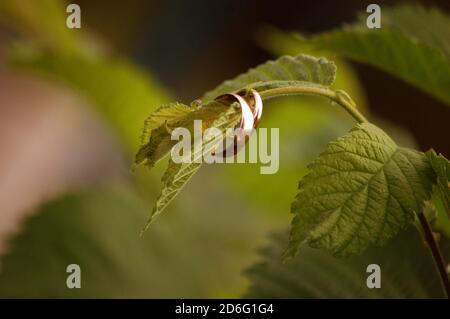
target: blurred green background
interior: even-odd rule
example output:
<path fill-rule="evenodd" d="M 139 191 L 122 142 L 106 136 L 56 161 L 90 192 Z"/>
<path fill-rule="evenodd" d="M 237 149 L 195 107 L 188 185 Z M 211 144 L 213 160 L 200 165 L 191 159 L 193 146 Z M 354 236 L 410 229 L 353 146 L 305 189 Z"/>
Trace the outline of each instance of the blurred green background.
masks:
<path fill-rule="evenodd" d="M 257 248 L 269 241 L 268 233 L 285 229 L 290 219 L 289 208 L 306 165 L 324 148 L 327 142 L 348 131 L 353 122 L 340 110 L 323 101 L 309 97 L 283 98 L 266 104 L 260 127 L 280 127 L 280 171 L 274 175 L 259 175 L 259 165 L 242 164 L 205 166 L 142 238 L 138 237 L 159 190 L 164 162 L 151 171 L 141 168 L 131 174 L 130 169 L 145 117 L 160 104 L 174 100 L 189 102 L 220 83 L 258 64 L 282 54 L 308 53 L 306 48 L 286 38 L 277 30 L 296 31 L 308 34 L 325 31 L 354 21 L 357 12 L 364 11 L 370 1 L 246 1 L 76 1 L 81 7 L 83 28 L 70 30 L 65 27 L 65 2 L 54 0 L 1 0 L 0 10 L 0 297 L 239 297 L 247 291 L 249 283 L 242 271 L 258 261 Z M 425 150 L 433 146 L 449 158 L 448 127 L 450 108 L 442 102 L 373 67 L 341 59 L 337 55 L 328 54 L 339 65 L 335 87 L 349 92 L 357 104 L 401 144 Z M 82 289 L 66 289 L 66 265 L 79 264 L 82 270 Z M 449 1 L 420 1 L 449 13 Z M 398 1 L 377 1 L 383 7 Z"/>

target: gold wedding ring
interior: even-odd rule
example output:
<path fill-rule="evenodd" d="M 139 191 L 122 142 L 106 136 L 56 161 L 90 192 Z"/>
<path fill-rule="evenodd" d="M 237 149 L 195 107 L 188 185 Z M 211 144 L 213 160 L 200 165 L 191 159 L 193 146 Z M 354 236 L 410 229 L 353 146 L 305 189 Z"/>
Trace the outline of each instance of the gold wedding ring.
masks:
<path fill-rule="evenodd" d="M 230 103 L 236 101 L 239 103 L 241 110 L 241 118 L 239 126 L 239 132 L 234 137 L 234 142 L 232 146 L 227 148 L 221 153 L 225 157 L 234 156 L 247 142 L 249 137 L 257 127 L 261 118 L 263 106 L 262 99 L 258 92 L 252 88 L 250 91 L 251 95 L 247 98 L 243 96 L 246 92 L 245 89 L 236 93 L 228 93 L 217 97 L 215 100 L 220 101 L 224 101 Z M 229 151 L 231 147 L 233 148 L 233 152 Z"/>

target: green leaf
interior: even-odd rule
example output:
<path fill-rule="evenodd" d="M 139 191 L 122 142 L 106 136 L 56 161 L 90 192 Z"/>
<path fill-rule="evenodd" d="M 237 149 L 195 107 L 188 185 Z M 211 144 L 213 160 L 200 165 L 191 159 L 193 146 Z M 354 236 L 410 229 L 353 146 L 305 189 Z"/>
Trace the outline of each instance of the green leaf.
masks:
<path fill-rule="evenodd" d="M 306 55 L 300 55 L 293 57 L 285 55 L 274 61 L 270 61 L 258 66 L 231 80 L 226 81 L 211 91 L 205 94 L 203 98 L 204 101 L 210 101 L 219 95 L 239 90 L 250 86 L 258 90 L 267 89 L 275 86 L 277 87 L 290 85 L 294 82 L 306 82 L 305 85 L 314 84 L 329 86 L 334 82 L 336 73 L 336 67 L 333 63 L 324 58 L 317 58 Z"/>
<path fill-rule="evenodd" d="M 398 147 L 387 134 L 373 124 L 365 123 L 356 125 L 348 134 L 329 144 L 326 150 L 308 167 L 310 171 L 300 182 L 298 195 L 292 205 L 293 220 L 289 246 L 285 254 L 287 258 L 293 257 L 301 244 L 306 243 L 313 247 L 329 249 L 336 255 L 361 254 L 370 244 L 383 245 L 401 229 L 409 225 L 414 219 L 414 213 L 421 212 L 425 201 L 430 198 L 435 176 L 424 154 L 413 150 Z"/>
<path fill-rule="evenodd" d="M 448 238 L 450 238 L 450 219 L 449 212 L 446 208 L 441 195 L 438 190 L 436 185 L 433 189 L 433 193 L 430 201 L 431 205 L 434 210 L 436 218 L 433 225 L 437 229 Z"/>
<path fill-rule="evenodd" d="M 146 120 L 141 138 L 141 147 L 136 155 L 135 164 L 140 164 L 145 161 L 147 161 L 149 166 L 153 166 L 155 162 L 167 153 L 173 145 L 168 139 L 164 140 L 163 137 L 169 132 L 169 128 L 173 122 L 183 117 L 195 109 L 180 103 L 169 103 L 161 106 L 153 112 L 151 114 Z"/>
<path fill-rule="evenodd" d="M 431 150 L 426 152 L 427 157 L 430 163 L 430 164 L 437 176 L 437 187 L 445 207 L 448 213 L 450 210 L 450 162 L 441 154 L 437 154 L 433 151 L 435 150 Z"/>
<path fill-rule="evenodd" d="M 416 4 L 402 4 L 392 7 L 387 7 L 383 12 L 382 22 L 383 26 L 393 31 L 400 33 L 434 48 L 438 49 L 450 58 L 450 16 L 439 9 L 435 7 L 426 7 Z M 360 19 L 365 22 L 367 14 L 361 14 Z M 424 27 L 423 21 L 426 21 L 426 27 Z"/>
<path fill-rule="evenodd" d="M 365 26 L 365 19 L 353 25 L 343 27 L 342 29 L 324 33 L 307 38 L 299 38 L 299 40 L 316 48 L 322 50 L 332 51 L 359 62 L 370 64 L 396 76 L 450 105 L 450 53 L 450 38 L 449 34 L 450 26 L 450 18 L 436 9 L 426 9 L 415 6 L 404 6 L 392 9 L 383 8 L 382 28 L 370 30 Z M 427 21 L 426 27 L 420 22 Z"/>
<path fill-rule="evenodd" d="M 430 201 L 437 212 L 436 227 L 444 233 L 448 237 L 450 237 L 450 162 L 441 154 L 438 155 L 434 150 L 428 150 L 426 154 L 430 164 L 437 176 L 437 183 L 433 189 L 433 193 Z"/>
<path fill-rule="evenodd" d="M 145 121 L 143 133 L 141 139 L 143 141 L 147 141 L 151 135 L 151 131 L 155 129 L 168 122 L 178 119 L 182 117 L 188 113 L 194 110 L 194 109 L 186 105 L 179 103 L 170 103 L 161 106 L 154 111 Z"/>
<path fill-rule="evenodd" d="M 21 227 L 22 231 L 8 242 L 8 253 L 1 255 L 0 288 L 0 298 L 202 298 L 241 295 L 245 287 L 245 282 L 239 271 L 253 260 L 256 246 L 263 242 L 265 233 L 271 225 L 261 219 L 256 220 L 246 212 L 218 207 L 214 203 L 199 205 L 195 202 L 189 206 L 184 205 L 173 212 L 173 218 L 154 225 L 151 231 L 143 239 L 136 236 L 147 216 L 147 204 L 138 197 L 132 189 L 123 185 L 97 186 L 62 197 L 42 205 Z M 78 264 L 81 268 L 81 289 L 68 289 L 66 285 L 67 276 L 66 267 L 71 264 Z M 198 218 L 192 219 L 192 209 L 196 212 Z M 212 208 L 218 214 L 211 214 Z"/>
<path fill-rule="evenodd" d="M 290 263 L 282 263 L 280 259 L 287 239 L 284 233 L 273 236 L 270 245 L 261 251 L 261 260 L 246 271 L 246 275 L 250 280 L 250 287 L 244 297 L 249 298 L 446 298 L 443 290 L 431 256 L 422 241 L 417 231 L 410 229 L 393 240 L 391 244 L 385 247 L 372 247 L 359 256 L 354 256 L 344 259 L 335 259 L 329 252 L 306 247 Z M 381 272 L 381 288 L 369 289 L 366 284 L 367 277 L 371 274 L 366 271 L 369 264 L 376 264 L 380 266 Z M 443 249 L 450 249 L 449 243 L 446 241 L 441 243 Z"/>

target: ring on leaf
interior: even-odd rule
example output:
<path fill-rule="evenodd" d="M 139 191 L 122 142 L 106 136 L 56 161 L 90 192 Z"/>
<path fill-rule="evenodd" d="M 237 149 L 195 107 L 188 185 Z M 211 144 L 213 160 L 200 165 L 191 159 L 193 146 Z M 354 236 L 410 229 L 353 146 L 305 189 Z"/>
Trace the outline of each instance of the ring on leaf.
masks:
<path fill-rule="evenodd" d="M 241 118 L 239 127 L 235 133 L 233 142 L 222 151 L 222 157 L 228 157 L 233 156 L 247 143 L 250 136 L 258 125 L 261 118 L 263 106 L 262 98 L 256 90 L 250 89 L 251 96 L 247 98 L 243 96 L 246 93 L 245 89 L 236 93 L 229 93 L 216 97 L 215 100 L 231 103 L 236 101 L 239 103 L 241 110 Z"/>

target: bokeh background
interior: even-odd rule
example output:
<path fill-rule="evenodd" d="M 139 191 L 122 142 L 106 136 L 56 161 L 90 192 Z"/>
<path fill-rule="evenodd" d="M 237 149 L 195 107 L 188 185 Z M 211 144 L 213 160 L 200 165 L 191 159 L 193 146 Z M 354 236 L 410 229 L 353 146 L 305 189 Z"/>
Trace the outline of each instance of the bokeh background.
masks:
<path fill-rule="evenodd" d="M 329 30 L 354 21 L 357 13 L 363 11 L 371 1 L 350 0 L 340 1 L 233 1 L 181 0 L 76 1 L 82 8 L 82 30 L 70 30 L 65 27 L 65 1 L 24 1 L 1 0 L 0 9 L 0 252 L 0 297 L 239 297 L 246 291 L 249 284 L 242 271 L 258 260 L 257 249 L 268 241 L 268 234 L 286 228 L 290 219 L 289 208 L 306 164 L 323 149 L 328 141 L 349 130 L 353 122 L 343 112 L 313 98 L 282 99 L 268 103 L 260 126 L 281 128 L 280 171 L 275 175 L 259 175 L 259 165 L 228 165 L 203 168 L 142 239 L 138 237 L 160 187 L 159 179 L 166 164 L 161 163 L 151 172 L 143 168 L 131 173 L 130 168 L 145 117 L 160 104 L 174 100 L 189 102 L 222 82 L 280 54 L 297 52 L 294 44 L 277 45 L 282 38 L 281 31 L 295 31 L 310 34 Z M 424 150 L 432 147 L 450 157 L 449 129 L 450 107 L 383 71 L 363 64 L 347 61 L 342 63 L 342 78 L 338 69 L 338 81 L 353 97 L 360 107 L 402 144 Z M 83 289 L 70 290 L 65 286 L 66 266 L 71 263 L 80 264 Z M 450 13 L 449 1 L 416 1 Z M 401 3 L 396 1 L 376 1 L 382 7 Z"/>

